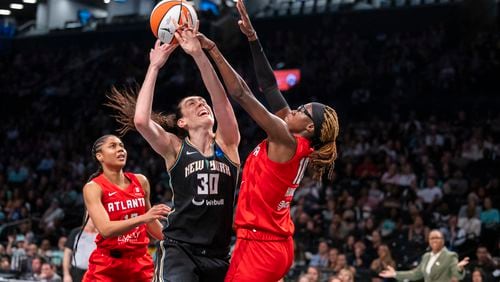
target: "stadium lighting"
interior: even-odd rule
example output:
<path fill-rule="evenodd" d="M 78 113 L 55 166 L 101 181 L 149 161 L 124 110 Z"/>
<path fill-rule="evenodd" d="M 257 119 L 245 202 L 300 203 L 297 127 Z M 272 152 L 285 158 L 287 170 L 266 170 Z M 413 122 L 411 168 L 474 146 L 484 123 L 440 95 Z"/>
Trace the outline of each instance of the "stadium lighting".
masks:
<path fill-rule="evenodd" d="M 12 9 L 20 10 L 24 8 L 24 5 L 22 4 L 15 3 L 11 3 L 10 6 L 11 10 Z"/>
<path fill-rule="evenodd" d="M 104 0 L 102 1 L 106 4 L 109 4 L 110 2 L 110 0 Z"/>
<path fill-rule="evenodd" d="M 11 13 L 11 11 L 6 9 L 0 9 L 0 15 L 10 15 Z"/>
<path fill-rule="evenodd" d="M 23 3 L 32 4 L 34 4 L 38 1 L 36 0 L 23 0 Z"/>

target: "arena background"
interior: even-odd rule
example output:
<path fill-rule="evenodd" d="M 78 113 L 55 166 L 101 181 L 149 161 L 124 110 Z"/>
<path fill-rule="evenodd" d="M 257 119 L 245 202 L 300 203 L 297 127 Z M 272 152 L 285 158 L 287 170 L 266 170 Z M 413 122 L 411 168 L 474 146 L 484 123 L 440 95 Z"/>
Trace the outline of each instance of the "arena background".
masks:
<path fill-rule="evenodd" d="M 292 108 L 312 99 L 331 105 L 339 113 L 341 129 L 334 181 L 315 182 L 306 176 L 295 196 L 291 211 L 296 227 L 295 238 L 296 246 L 295 263 L 286 280 L 294 281 L 312 265 L 318 266 L 321 282 L 344 267 L 355 271 L 356 281 L 379 281 L 372 267 L 380 245 L 386 244 L 398 269 L 409 269 L 416 264 L 427 247 L 426 235 L 430 229 L 441 229 L 445 235 L 447 248 L 471 258 L 465 281 L 471 281 L 472 270 L 480 269 L 485 281 L 500 281 L 499 259 L 500 97 L 500 49 L 498 1 L 490 0 L 299 0 L 246 0 L 256 31 L 275 70 L 300 69 L 300 81 L 284 93 Z M 0 0 L 0 280 L 21 279 L 32 281 L 31 261 L 36 255 L 53 263 L 61 277 L 62 242 L 71 229 L 81 224 L 84 210 L 81 189 L 95 168 L 90 152 L 95 139 L 118 128 L 112 117 L 113 112 L 102 105 L 111 86 L 135 87 L 142 82 L 148 63 L 147 53 L 155 41 L 148 25 L 148 15 L 156 1 L 138 0 L 48 0 L 42 1 Z M 260 97 L 246 40 L 237 27 L 237 12 L 232 1 L 194 1 L 201 21 L 201 31 L 216 41 L 231 63 Z M 169 112 L 181 97 L 192 94 L 207 96 L 199 73 L 190 57 L 178 49 L 161 72 L 154 103 L 155 110 Z M 145 174 L 152 182 L 152 203 L 171 201 L 164 163 L 135 131 L 123 137 L 129 153 L 127 170 Z M 242 138 L 240 153 L 243 161 L 264 134 L 235 103 Z M 24 4 L 23 10 L 11 9 L 10 3 Z"/>

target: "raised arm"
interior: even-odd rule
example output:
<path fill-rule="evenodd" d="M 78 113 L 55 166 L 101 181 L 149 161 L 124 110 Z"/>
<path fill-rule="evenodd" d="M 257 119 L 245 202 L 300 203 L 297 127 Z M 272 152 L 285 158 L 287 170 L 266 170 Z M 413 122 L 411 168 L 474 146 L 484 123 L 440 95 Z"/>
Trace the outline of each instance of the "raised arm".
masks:
<path fill-rule="evenodd" d="M 151 116 L 154 91 L 156 82 L 160 68 L 164 65 L 170 55 L 175 50 L 176 45 L 165 44 L 161 45 L 161 41 L 157 40 L 154 47 L 149 53 L 150 63 L 143 83 L 137 98 L 134 119 L 134 125 L 138 132 L 142 135 L 155 151 L 166 159 L 168 169 L 172 165 L 175 160 L 177 152 L 182 144 L 177 136 L 164 130 L 159 124 L 152 120 Z"/>
<path fill-rule="evenodd" d="M 159 220 L 156 219 L 148 223 L 147 224 L 147 230 L 154 238 L 159 240 L 163 240 L 163 236 L 162 229 L 163 227 Z M 144 194 L 145 204 L 146 210 L 147 210 L 151 209 L 150 194 L 150 186 L 149 182 L 145 176 L 140 174 L 136 174 L 136 176 L 140 182 L 142 187 L 143 187 L 145 195 Z"/>
<path fill-rule="evenodd" d="M 210 95 L 216 120 L 218 121 L 217 127 L 216 138 L 227 154 L 232 161 L 239 163 L 238 147 L 240 140 L 240 136 L 237 121 L 232 107 L 225 90 L 208 58 L 205 54 L 199 41 L 196 36 L 198 28 L 199 22 L 197 22 L 193 29 L 186 29 L 176 32 L 176 38 L 185 52 L 192 56 L 201 73 L 202 79 Z"/>
<path fill-rule="evenodd" d="M 209 53 L 216 65 L 225 83 L 229 95 L 239 103 L 243 108 L 267 134 L 270 145 L 269 152 L 269 158 L 274 161 L 283 162 L 288 160 L 294 155 L 296 147 L 296 141 L 289 131 L 287 126 L 283 120 L 268 111 L 255 97 L 245 82 L 228 63 L 215 44 L 210 49 Z M 204 36 L 205 35 L 199 34 L 200 41 Z"/>
<path fill-rule="evenodd" d="M 99 185 L 94 182 L 89 182 L 84 186 L 83 191 L 84 201 L 90 217 L 92 220 L 95 226 L 101 235 L 106 238 L 113 237 L 121 235 L 138 226 L 159 219 L 166 219 L 165 215 L 167 215 L 171 210 L 165 205 L 158 205 L 148 210 L 147 213 L 127 219 L 116 221 L 111 221 L 101 201 L 102 191 Z"/>
<path fill-rule="evenodd" d="M 281 118 L 283 119 L 290 112 L 290 108 L 284 97 L 279 89 L 271 66 L 265 54 L 255 31 L 252 25 L 244 4 L 243 0 L 238 0 L 236 5 L 240 16 L 238 23 L 242 32 L 248 39 L 252 55 L 256 77 L 260 88 L 263 92 L 264 96 L 270 107 L 271 111 Z"/>

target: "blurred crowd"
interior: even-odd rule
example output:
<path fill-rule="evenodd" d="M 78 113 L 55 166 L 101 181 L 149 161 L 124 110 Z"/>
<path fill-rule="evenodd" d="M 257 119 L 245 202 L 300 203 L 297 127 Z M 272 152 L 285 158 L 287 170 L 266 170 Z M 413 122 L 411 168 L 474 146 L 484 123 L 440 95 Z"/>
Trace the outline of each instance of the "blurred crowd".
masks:
<path fill-rule="evenodd" d="M 287 279 L 295 281 L 384 281 L 376 275 L 388 265 L 407 270 L 415 265 L 427 247 L 427 235 L 431 229 L 440 229 L 446 237 L 446 248 L 471 258 L 466 279 L 472 282 L 472 273 L 478 273 L 483 281 L 498 281 L 500 274 L 500 213 L 500 111 L 498 76 L 500 69 L 500 38 L 496 32 L 479 32 L 468 38 L 458 37 L 441 25 L 414 32 L 361 35 L 341 30 L 343 26 L 328 19 L 322 19 L 316 31 L 284 28 L 265 29 L 256 22 L 257 31 L 272 64 L 277 68 L 300 68 L 302 72 L 301 84 L 284 94 L 291 106 L 295 107 L 312 98 L 333 106 L 339 113 L 341 125 L 339 152 L 333 181 L 317 182 L 306 176 L 294 197 L 291 213 L 296 225 L 295 240 L 296 245 L 295 262 Z M 84 43 L 74 40 L 64 46 L 27 46 L 0 57 L 0 133 L 0 271 L 28 279 L 54 281 L 61 275 L 62 253 L 70 230 L 82 223 L 84 210 L 81 189 L 96 168 L 90 152 L 91 144 L 101 135 L 114 132 L 117 127 L 110 110 L 102 105 L 111 86 L 135 88 L 142 81 L 148 62 L 147 53 L 153 43 L 152 38 L 130 35 L 127 42 L 99 40 Z M 177 50 L 161 72 L 154 104 L 156 110 L 170 112 L 181 97 L 193 94 L 206 95 L 196 67 L 189 57 Z M 126 170 L 146 174 L 152 185 L 152 203 L 171 202 L 168 178 L 163 162 L 135 132 L 123 137 L 129 154 Z M 251 58 L 245 40 L 240 40 L 234 49 L 221 46 L 233 65 L 257 93 Z M 241 153 L 242 161 L 264 135 L 242 110 L 235 106 L 242 136 Z"/>

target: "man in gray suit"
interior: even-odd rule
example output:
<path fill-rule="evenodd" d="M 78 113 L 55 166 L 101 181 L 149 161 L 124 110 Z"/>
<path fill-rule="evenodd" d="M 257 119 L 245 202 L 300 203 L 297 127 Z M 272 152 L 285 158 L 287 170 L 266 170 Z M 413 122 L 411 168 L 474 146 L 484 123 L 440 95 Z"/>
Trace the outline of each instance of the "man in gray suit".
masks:
<path fill-rule="evenodd" d="M 468 264 L 469 258 L 467 257 L 458 263 L 458 255 L 454 252 L 449 251 L 444 246 L 444 238 L 442 233 L 438 230 L 432 230 L 429 234 L 429 244 L 431 251 L 424 254 L 419 265 L 414 269 L 407 271 L 395 271 L 395 269 L 390 266 L 379 274 L 381 277 L 388 278 L 394 278 L 398 280 L 407 280 L 411 281 L 424 279 L 425 282 L 432 282 L 451 281 L 452 277 L 456 277 L 460 280 L 465 276 L 464 266 Z"/>

